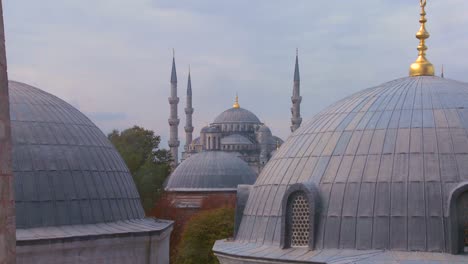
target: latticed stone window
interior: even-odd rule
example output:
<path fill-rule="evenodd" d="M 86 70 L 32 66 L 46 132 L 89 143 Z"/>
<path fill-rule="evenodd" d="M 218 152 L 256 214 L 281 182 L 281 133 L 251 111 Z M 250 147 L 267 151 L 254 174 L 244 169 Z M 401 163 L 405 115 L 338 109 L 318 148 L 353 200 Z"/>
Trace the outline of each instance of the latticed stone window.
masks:
<path fill-rule="evenodd" d="M 289 220 L 290 218 L 289 225 L 290 246 L 295 247 L 305 247 L 309 246 L 310 215 L 309 206 L 308 200 L 304 194 L 301 192 L 293 195 L 290 200 L 289 209 Z"/>

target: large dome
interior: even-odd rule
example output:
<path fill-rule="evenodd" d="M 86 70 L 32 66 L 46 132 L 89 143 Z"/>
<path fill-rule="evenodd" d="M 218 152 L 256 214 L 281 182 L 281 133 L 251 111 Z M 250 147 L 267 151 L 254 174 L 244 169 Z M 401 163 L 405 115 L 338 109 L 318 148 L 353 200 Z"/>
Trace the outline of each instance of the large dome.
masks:
<path fill-rule="evenodd" d="M 284 244 L 284 224 L 290 216 L 285 205 L 292 186 L 310 186 L 311 193 L 317 193 L 313 201 L 316 210 L 312 210 L 310 216 L 317 225 L 311 227 L 315 249 L 384 249 L 410 251 L 426 251 L 447 252 L 454 247 L 453 233 L 454 227 L 453 200 L 460 191 L 468 189 L 468 84 L 436 77 L 409 77 L 400 79 L 360 92 L 334 104 L 302 126 L 290 137 L 269 162 L 258 178 L 249 196 L 236 241 L 278 246 Z"/>
<path fill-rule="evenodd" d="M 254 184 L 256 177 L 255 172 L 249 167 L 247 163 L 242 160 L 233 153 L 218 151 L 207 151 L 192 155 L 178 166 L 170 176 L 166 186 L 166 190 L 171 191 L 208 191 L 231 190 L 236 190 L 239 184 Z"/>
<path fill-rule="evenodd" d="M 248 110 L 241 108 L 230 108 L 222 113 L 216 117 L 213 123 L 215 124 L 232 123 L 250 123 L 259 124 L 261 123 L 257 116 Z"/>
<path fill-rule="evenodd" d="M 59 98 L 26 84 L 9 81 L 12 136 L 13 171 L 15 178 L 16 221 L 17 228 L 85 224 L 144 218 L 144 214 L 136 188 L 128 169 L 119 154 L 101 131 L 81 112 Z"/>

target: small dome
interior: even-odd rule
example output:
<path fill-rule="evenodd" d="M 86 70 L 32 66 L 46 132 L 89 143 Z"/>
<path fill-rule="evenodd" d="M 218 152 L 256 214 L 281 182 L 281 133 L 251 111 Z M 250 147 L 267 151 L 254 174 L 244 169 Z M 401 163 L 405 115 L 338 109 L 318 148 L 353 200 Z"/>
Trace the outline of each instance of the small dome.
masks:
<path fill-rule="evenodd" d="M 250 123 L 261 124 L 261 123 L 257 116 L 248 110 L 241 108 L 232 108 L 225 111 L 216 117 L 213 123 L 215 124 L 232 123 Z"/>
<path fill-rule="evenodd" d="M 315 249 L 365 249 L 448 252 L 451 245 L 451 225 L 449 199 L 459 187 L 468 185 L 468 84 L 442 78 L 425 76 L 403 78 L 357 93 L 332 105 L 300 127 L 277 152 L 262 171 L 253 187 L 243 214 L 242 221 L 236 240 L 267 245 L 278 245 L 282 243 L 280 232 L 285 214 L 280 201 L 285 201 L 289 188 L 296 184 L 313 185 L 318 195 L 313 202 L 322 209 L 311 212 L 310 216 L 317 220 L 314 240 Z"/>
<path fill-rule="evenodd" d="M 248 164 L 233 153 L 218 151 L 208 151 L 192 155 L 178 166 L 170 176 L 166 186 L 166 190 L 171 191 L 187 191 L 236 190 L 238 184 L 253 184 L 255 180 L 256 176 L 255 172 L 248 166 Z"/>
<path fill-rule="evenodd" d="M 210 126 L 206 131 L 206 133 L 219 133 L 221 132 L 218 127 L 214 126 Z"/>
<path fill-rule="evenodd" d="M 269 127 L 265 125 L 263 125 L 259 127 L 258 132 L 261 133 L 266 133 L 271 135 L 271 131 Z"/>
<path fill-rule="evenodd" d="M 193 139 L 191 144 L 196 145 L 200 145 L 201 144 L 201 140 L 200 137 L 196 137 L 198 138 Z"/>
<path fill-rule="evenodd" d="M 224 145 L 252 145 L 253 143 L 247 138 L 241 135 L 237 134 L 232 134 L 234 135 L 230 135 L 221 139 L 221 144 Z"/>
<path fill-rule="evenodd" d="M 207 133 L 210 127 L 208 126 L 206 126 L 202 128 L 200 132 L 201 133 Z"/>
<path fill-rule="evenodd" d="M 102 132 L 86 116 L 66 102 L 46 92 L 22 83 L 10 81 L 9 86 L 12 144 L 12 154 L 13 172 L 15 180 L 16 222 L 17 228 L 25 228 L 68 225 L 90 224 L 140 218 L 144 218 L 144 213 L 137 190 L 127 167 L 117 151 Z"/>

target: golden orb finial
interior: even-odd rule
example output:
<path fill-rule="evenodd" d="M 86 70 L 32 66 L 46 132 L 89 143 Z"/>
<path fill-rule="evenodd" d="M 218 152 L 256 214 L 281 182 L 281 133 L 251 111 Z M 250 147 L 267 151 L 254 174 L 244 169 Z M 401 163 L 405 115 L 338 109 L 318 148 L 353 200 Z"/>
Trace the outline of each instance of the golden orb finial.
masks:
<path fill-rule="evenodd" d="M 238 100 L 238 96 L 236 93 L 235 102 L 233 105 L 233 108 L 237 109 L 240 108 L 239 101 Z"/>
<path fill-rule="evenodd" d="M 421 24 L 420 28 L 415 37 L 420 40 L 417 50 L 419 51 L 419 55 L 415 62 L 410 66 L 410 76 L 434 76 L 435 74 L 434 66 L 427 60 L 426 55 L 427 46 L 425 44 L 425 40 L 429 38 L 430 36 L 426 29 L 425 25 L 427 21 L 426 16 L 425 8 L 428 0 L 420 0 L 421 12 L 420 14 L 421 16 L 419 21 Z"/>

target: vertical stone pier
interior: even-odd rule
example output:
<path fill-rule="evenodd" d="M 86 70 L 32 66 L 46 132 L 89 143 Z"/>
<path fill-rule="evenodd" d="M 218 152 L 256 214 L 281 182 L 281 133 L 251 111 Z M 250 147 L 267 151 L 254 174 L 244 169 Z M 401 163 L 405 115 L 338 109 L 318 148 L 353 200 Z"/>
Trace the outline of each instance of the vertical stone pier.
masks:
<path fill-rule="evenodd" d="M 11 149 L 11 136 L 10 123 L 9 100 L 8 86 L 7 67 L 5 45 L 5 40 L 3 16 L 2 0 L 0 0 L 0 264 L 10 264 L 15 263 L 16 237 L 15 218 L 15 210 L 13 184 Z"/>

